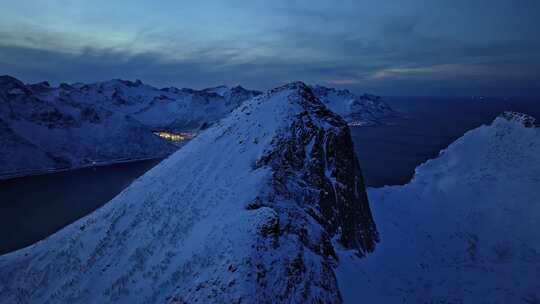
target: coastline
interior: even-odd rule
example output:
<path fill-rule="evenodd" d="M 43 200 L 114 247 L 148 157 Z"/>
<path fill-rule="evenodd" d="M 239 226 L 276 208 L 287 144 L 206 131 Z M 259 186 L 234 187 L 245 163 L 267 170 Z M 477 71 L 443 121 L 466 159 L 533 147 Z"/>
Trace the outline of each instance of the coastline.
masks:
<path fill-rule="evenodd" d="M 21 170 L 14 172 L 0 173 L 0 181 L 4 181 L 19 178 L 33 176 L 44 175 L 77 170 L 82 169 L 94 167 L 100 167 L 118 164 L 127 163 L 137 162 L 141 161 L 163 159 L 167 158 L 171 154 L 165 154 L 167 155 L 158 156 L 135 158 L 120 158 L 111 160 L 103 161 L 97 161 L 90 164 L 85 164 L 61 168 L 52 168 L 40 170 Z"/>

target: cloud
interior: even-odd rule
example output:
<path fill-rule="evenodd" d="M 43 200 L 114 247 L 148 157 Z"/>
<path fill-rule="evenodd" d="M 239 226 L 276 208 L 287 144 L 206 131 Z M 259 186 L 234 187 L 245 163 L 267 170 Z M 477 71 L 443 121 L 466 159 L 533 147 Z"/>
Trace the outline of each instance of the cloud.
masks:
<path fill-rule="evenodd" d="M 28 81 L 51 80 L 55 82 L 94 81 L 115 78 L 138 78 L 159 86 L 173 85 L 178 86 L 203 87 L 220 84 L 240 84 L 262 89 L 295 80 L 332 85 L 381 94 L 404 95 L 431 94 L 436 95 L 489 94 L 540 94 L 540 29 L 531 25 L 539 17 L 538 2 L 526 0 L 520 3 L 498 0 L 487 2 L 479 1 L 431 1 L 405 0 L 398 5 L 390 1 L 343 1 L 339 6 L 325 2 L 281 1 L 262 4 L 235 0 L 229 6 L 209 4 L 181 10 L 172 2 L 155 10 L 164 22 L 137 22 L 137 6 L 128 10 L 132 16 L 121 16 L 122 31 L 103 25 L 81 29 L 64 27 L 65 19 L 53 28 L 13 22 L 0 30 L 0 70 Z M 180 12 L 172 21 L 166 18 L 168 11 Z"/>

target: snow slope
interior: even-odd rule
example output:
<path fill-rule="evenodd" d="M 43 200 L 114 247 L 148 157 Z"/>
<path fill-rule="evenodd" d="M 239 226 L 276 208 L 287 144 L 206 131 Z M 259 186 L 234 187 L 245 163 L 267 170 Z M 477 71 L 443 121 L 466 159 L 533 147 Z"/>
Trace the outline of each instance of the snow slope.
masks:
<path fill-rule="evenodd" d="M 540 129 L 532 117 L 507 111 L 490 124 L 468 132 L 442 152 L 439 157 L 418 167 L 412 181 L 407 185 L 372 189 L 368 191 L 381 235 L 381 242 L 374 254 L 361 261 L 345 250 L 340 251 L 341 262 L 338 271 L 339 284 L 347 303 L 358 303 L 361 298 L 368 303 L 540 303 Z"/>
<path fill-rule="evenodd" d="M 372 251 L 378 238 L 346 122 L 328 110 L 304 83 L 291 83 L 251 99 L 137 180 L 114 199 L 95 212 L 63 229 L 50 237 L 27 248 L 0 257 L 0 303 L 113 303 L 341 303 L 341 298 L 334 273 L 335 251 L 331 240 L 361 256 Z"/>
<path fill-rule="evenodd" d="M 73 168 L 99 163 L 108 163 L 125 160 L 164 157 L 176 150 L 174 146 L 162 140 L 153 134 L 151 130 L 136 120 L 121 113 L 112 112 L 95 104 L 88 104 L 71 99 L 63 92 L 65 85 L 53 89 L 46 83 L 27 86 L 18 80 L 8 76 L 0 76 L 0 131 L 3 135 L 0 139 L 0 178 L 58 169 Z"/>
<path fill-rule="evenodd" d="M 26 168 L 27 172 L 31 172 L 45 168 L 53 168 L 55 165 L 54 159 L 49 155 L 17 134 L 0 119 L 0 167 L 4 173 L 13 172 L 20 172 L 21 168 Z"/>
<path fill-rule="evenodd" d="M 315 95 L 329 108 L 334 112 L 342 116 L 351 126 L 367 126 L 380 124 L 382 119 L 397 116 L 398 114 L 378 96 L 367 94 L 359 96 L 354 94 L 347 90 L 339 90 L 318 85 L 312 86 L 312 88 Z"/>

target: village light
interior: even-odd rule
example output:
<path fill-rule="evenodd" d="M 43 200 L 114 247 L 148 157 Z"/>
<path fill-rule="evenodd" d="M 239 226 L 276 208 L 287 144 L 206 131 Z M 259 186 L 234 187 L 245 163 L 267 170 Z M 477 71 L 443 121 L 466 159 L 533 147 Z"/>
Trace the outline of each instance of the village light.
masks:
<path fill-rule="evenodd" d="M 164 139 L 171 141 L 182 141 L 191 139 L 196 135 L 193 133 L 184 132 L 180 133 L 175 133 L 164 131 L 155 131 L 154 134 Z"/>

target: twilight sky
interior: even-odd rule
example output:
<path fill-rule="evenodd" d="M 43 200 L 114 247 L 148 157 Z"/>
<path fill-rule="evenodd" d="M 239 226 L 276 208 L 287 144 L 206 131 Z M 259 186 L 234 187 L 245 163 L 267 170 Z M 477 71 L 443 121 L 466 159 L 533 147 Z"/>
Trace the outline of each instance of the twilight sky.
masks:
<path fill-rule="evenodd" d="M 26 82 L 46 80 L 53 82 L 99 81 L 113 78 L 138 79 L 154 85 L 202 88 L 220 84 L 241 84 L 250 88 L 265 89 L 293 80 L 299 80 L 383 95 L 422 95 L 453 96 L 484 95 L 503 96 L 540 95 L 540 0 L 354 0 L 326 1 L 319 0 L 228 1 L 190 1 L 168 0 L 157 1 L 91 0 L 0 0 L 0 74 L 10 74 Z"/>

